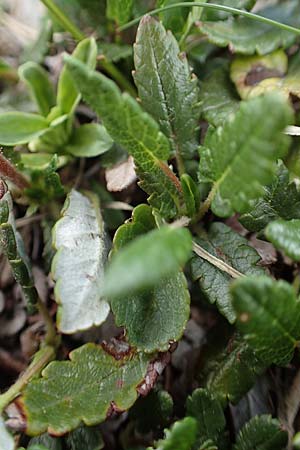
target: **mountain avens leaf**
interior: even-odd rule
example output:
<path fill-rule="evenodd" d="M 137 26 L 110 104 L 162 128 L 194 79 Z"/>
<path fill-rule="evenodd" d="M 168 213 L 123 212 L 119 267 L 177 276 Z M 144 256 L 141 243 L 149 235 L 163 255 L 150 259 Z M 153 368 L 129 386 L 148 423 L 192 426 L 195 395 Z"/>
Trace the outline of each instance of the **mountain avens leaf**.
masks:
<path fill-rule="evenodd" d="M 57 251 L 52 264 L 52 274 L 56 282 L 55 291 L 55 297 L 59 306 L 57 318 L 58 326 L 61 332 L 69 334 L 98 325 L 105 321 L 109 312 L 109 307 L 103 296 L 104 265 L 107 257 L 107 240 L 104 230 L 104 224 L 100 214 L 100 208 L 96 195 L 85 196 L 74 190 L 68 195 L 62 214 L 62 218 L 55 224 L 53 235 L 53 244 Z"/>
<path fill-rule="evenodd" d="M 289 221 L 282 220 L 278 220 L 270 222 L 266 229 L 265 234 L 268 239 L 277 249 L 282 251 L 288 256 L 295 261 L 300 261 L 300 219 L 294 219 Z"/>
<path fill-rule="evenodd" d="M 279 421 L 268 415 L 263 415 L 254 417 L 241 429 L 238 435 L 236 444 L 233 446 L 233 450 L 285 450 L 288 442 L 288 436 L 287 431 L 285 431 Z"/>
<path fill-rule="evenodd" d="M 31 93 L 39 108 L 39 112 L 46 117 L 56 102 L 54 89 L 47 72 L 38 64 L 34 62 L 29 61 L 21 66 L 18 71 L 20 76 L 28 85 L 30 89 Z"/>
<path fill-rule="evenodd" d="M 261 23 L 253 23 L 253 21 L 244 17 L 229 17 L 226 21 L 210 22 L 202 22 L 199 26 L 200 31 L 206 35 L 210 42 L 222 47 L 229 46 L 231 50 L 236 53 L 249 54 L 267 54 L 279 48 L 288 48 L 295 42 L 297 35 L 287 31 L 278 29 L 267 24 Z M 259 11 L 259 14 L 274 20 L 296 27 L 300 27 L 300 6 L 298 0 L 287 0 L 275 5 L 269 6 L 264 9 Z"/>
<path fill-rule="evenodd" d="M 237 316 L 237 326 L 250 346 L 258 357 L 268 365 L 275 364 L 281 366 L 286 365 L 291 359 L 300 338 L 300 302 L 297 300 L 294 288 L 285 281 L 275 281 L 270 278 L 266 277 L 248 277 L 235 281 L 231 288 L 233 303 Z"/>
<path fill-rule="evenodd" d="M 252 204 L 249 212 L 240 217 L 240 221 L 244 227 L 251 231 L 259 232 L 267 226 L 269 222 L 280 219 L 290 220 L 293 219 L 300 219 L 300 192 L 295 182 L 290 180 L 289 172 L 283 164 L 280 164 L 276 177 L 272 184 L 269 186 L 264 187 L 264 196 L 260 199 Z"/>
<path fill-rule="evenodd" d="M 42 374 L 42 378 L 31 381 L 25 390 L 20 400 L 20 404 L 26 420 L 26 432 L 30 435 L 37 435 L 46 431 L 54 435 L 61 435 L 78 427 L 82 422 L 89 427 L 104 421 L 112 406 L 117 410 L 127 410 L 137 399 L 137 388 L 145 377 L 150 358 L 144 354 L 129 352 L 126 356 L 115 358 L 101 347 L 91 343 L 79 348 L 70 353 L 70 361 L 56 361 L 49 364 Z"/>
<path fill-rule="evenodd" d="M 86 124 L 81 126 L 74 131 L 70 140 L 65 148 L 65 152 L 77 157 L 94 157 L 104 153 L 110 149 L 113 145 L 113 141 L 107 132 L 105 128 L 101 125 L 92 123 L 93 124 Z"/>
<path fill-rule="evenodd" d="M 158 209 L 161 215 L 167 218 L 174 217 L 178 211 L 181 195 L 181 187 L 178 179 L 165 162 L 170 156 L 169 144 L 168 140 L 159 130 L 158 124 L 146 113 L 142 109 L 135 100 L 126 93 L 122 94 L 114 82 L 103 75 L 89 69 L 74 58 L 67 57 L 68 67 L 73 76 L 78 88 L 86 102 L 96 111 L 113 140 L 121 145 L 133 156 L 137 170 L 137 173 L 141 180 L 141 186 L 150 196 L 149 201 L 152 206 Z"/>
<path fill-rule="evenodd" d="M 128 244 L 116 254 L 114 254 L 105 276 L 105 287 L 104 291 L 106 296 L 111 299 L 120 296 L 132 295 L 145 289 L 151 289 L 165 278 L 176 274 L 184 266 L 191 254 L 192 244 L 192 240 L 190 232 L 186 229 L 182 228 L 173 228 L 169 226 L 165 226 L 159 229 L 151 231 L 144 236 L 137 237 L 136 239 Z"/>
<path fill-rule="evenodd" d="M 292 113 L 286 101 L 282 96 L 275 94 L 271 94 L 255 98 L 247 102 L 243 102 L 233 120 L 225 123 L 224 128 L 208 133 L 204 144 L 205 146 L 200 155 L 200 181 L 213 182 L 213 192 L 212 210 L 216 215 L 224 217 L 230 216 L 235 212 L 244 212 L 249 206 L 249 201 L 258 198 L 263 192 L 263 185 L 270 183 L 275 175 L 277 159 L 287 152 L 289 140 L 282 132 L 288 124 L 292 122 Z M 270 115 L 269 111 L 274 111 Z"/>
<path fill-rule="evenodd" d="M 165 430 L 165 438 L 157 442 L 156 446 L 154 448 L 157 450 L 190 450 L 195 442 L 196 438 L 197 428 L 197 422 L 194 418 L 190 417 L 186 417 L 180 421 L 175 422 L 169 430 Z M 149 450 L 153 450 L 152 446 L 151 448 L 146 449 Z"/>
<path fill-rule="evenodd" d="M 170 31 L 166 31 L 162 24 L 150 16 L 144 16 L 139 26 L 134 49 L 135 70 L 134 77 L 144 109 L 159 123 L 161 130 L 170 140 L 172 149 L 178 158 L 191 158 L 195 155 L 198 145 L 196 132 L 198 125 L 200 113 L 199 108 L 199 91 L 197 77 L 192 75 L 185 53 L 181 55 L 178 43 Z"/>
<path fill-rule="evenodd" d="M 13 146 L 27 143 L 31 140 L 41 135 L 48 127 L 48 123 L 44 117 L 36 114 L 27 113 L 19 112 L 6 112 L 0 114 L 0 144 L 7 146 Z"/>
<path fill-rule="evenodd" d="M 197 449 L 206 441 L 211 440 L 213 443 L 218 444 L 219 439 L 225 428 L 226 422 L 222 406 L 218 399 L 213 396 L 207 389 L 196 389 L 191 396 L 188 397 L 186 405 L 187 415 L 196 418 L 198 425 L 198 432 Z"/>
<path fill-rule="evenodd" d="M 196 239 L 197 243 L 211 254 L 224 261 L 240 272 L 247 275 L 264 275 L 264 269 L 258 266 L 260 258 L 256 250 L 248 245 L 248 240 L 237 233 L 223 223 L 213 223 L 210 228 L 208 234 L 203 233 L 200 237 Z M 203 259 L 195 255 L 191 262 L 192 276 L 195 281 L 198 280 L 201 288 L 205 293 L 211 303 L 216 303 L 219 310 L 232 324 L 235 320 L 236 316 L 231 301 L 229 287 L 232 279 L 229 275 Z"/>

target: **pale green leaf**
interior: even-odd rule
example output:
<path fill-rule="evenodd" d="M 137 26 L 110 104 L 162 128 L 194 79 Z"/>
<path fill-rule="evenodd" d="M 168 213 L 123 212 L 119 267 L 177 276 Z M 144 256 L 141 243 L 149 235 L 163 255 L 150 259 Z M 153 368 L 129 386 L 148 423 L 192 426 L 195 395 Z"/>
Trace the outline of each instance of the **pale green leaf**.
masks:
<path fill-rule="evenodd" d="M 46 119 L 42 116 L 35 114 L 19 112 L 6 112 L 0 114 L 0 145 L 12 146 L 16 145 L 25 144 L 31 140 L 39 136 L 47 129 L 48 125 Z"/>
<path fill-rule="evenodd" d="M 30 89 L 31 93 L 39 108 L 41 114 L 46 117 L 56 102 L 54 89 L 47 72 L 38 64 L 34 62 L 29 61 L 23 65 L 19 69 L 19 74 L 21 78 L 26 82 Z"/>
<path fill-rule="evenodd" d="M 160 125 L 162 131 L 170 140 L 174 152 L 178 158 L 193 158 L 198 146 L 197 131 L 200 113 L 199 108 L 199 90 L 197 77 L 192 75 L 186 55 L 180 53 L 179 45 L 173 35 L 165 30 L 162 24 L 149 16 L 144 16 L 138 29 L 134 51 L 135 67 L 134 78 L 143 107 Z"/>
<path fill-rule="evenodd" d="M 191 417 L 187 417 L 179 421 L 175 422 L 169 430 L 165 430 L 165 438 L 157 442 L 156 446 L 154 448 L 157 450 L 190 450 L 195 442 L 196 438 L 197 428 L 197 423 L 195 419 Z M 153 450 L 152 446 L 151 448 L 146 449 L 149 450 Z"/>
<path fill-rule="evenodd" d="M 55 298 L 59 306 L 57 318 L 58 328 L 64 333 L 70 334 L 80 330 L 88 329 L 94 325 L 99 325 L 105 321 L 109 312 L 109 307 L 103 296 L 104 265 L 107 257 L 107 244 L 103 221 L 101 217 L 97 197 L 91 194 L 85 196 L 74 190 L 68 195 L 62 214 L 62 218 L 55 224 L 53 235 L 53 244 L 57 251 L 52 264 L 52 271 L 53 277 L 56 282 L 55 291 Z"/>
<path fill-rule="evenodd" d="M 64 153 L 66 144 L 68 143 L 72 133 L 73 129 L 73 121 L 74 119 L 72 114 L 67 114 L 59 116 L 49 123 L 48 128 L 36 138 L 32 139 L 29 143 L 29 150 L 33 152 L 61 153 Z"/>
<path fill-rule="evenodd" d="M 124 411 L 130 408 L 137 399 L 137 387 L 143 382 L 151 356 L 139 353 L 129 353 L 125 356 L 119 356 L 115 358 L 101 347 L 90 343 L 79 348 L 70 353 L 70 361 L 56 361 L 49 364 L 42 374 L 42 378 L 31 381 L 26 388 L 20 401 L 26 422 L 26 432 L 30 435 L 36 435 L 47 431 L 52 434 L 61 435 L 78 427 L 82 422 L 88 426 L 95 425 L 105 420 L 113 401 L 116 408 Z"/>
<path fill-rule="evenodd" d="M 267 227 L 265 231 L 266 236 L 270 242 L 272 242 L 277 249 L 282 251 L 288 256 L 295 261 L 300 261 L 300 219 L 294 219 L 289 221 L 282 220 L 278 220 L 270 222 Z"/>
<path fill-rule="evenodd" d="M 281 366 L 288 364 L 291 359 L 300 338 L 300 303 L 296 298 L 296 294 L 293 286 L 284 281 L 275 281 L 270 278 L 266 277 L 250 277 L 239 279 L 233 284 L 231 288 L 233 303 L 237 316 L 237 327 L 243 334 L 245 339 L 254 351 L 257 356 L 267 365 L 275 364 Z"/>
<path fill-rule="evenodd" d="M 132 295 L 145 289 L 150 289 L 165 278 L 176 274 L 184 265 L 190 256 L 192 247 L 192 240 L 190 232 L 186 229 L 182 228 L 173 228 L 169 226 L 165 226 L 159 229 L 151 231 L 144 236 L 137 237 L 134 241 L 127 244 L 124 248 L 114 255 L 106 273 L 104 291 L 106 296 L 111 299 L 120 296 Z"/>
<path fill-rule="evenodd" d="M 254 417 L 241 429 L 238 435 L 236 443 L 233 447 L 233 450 L 284 450 L 287 448 L 288 438 L 288 433 L 283 428 L 280 422 L 268 415 L 263 415 Z"/>
<path fill-rule="evenodd" d="M 257 198 L 263 194 L 263 186 L 271 182 L 275 174 L 276 168 L 276 161 L 286 153 L 289 141 L 282 132 L 293 119 L 291 110 L 285 99 L 280 95 L 273 93 L 242 103 L 233 120 L 225 123 L 224 127 L 208 133 L 205 142 L 205 147 L 200 154 L 200 181 L 213 182 L 213 190 L 212 211 L 217 215 L 223 217 L 229 216 L 236 212 L 245 212 L 249 207 L 249 201 Z"/>
<path fill-rule="evenodd" d="M 300 219 L 300 192 L 295 182 L 289 180 L 289 173 L 285 166 L 281 164 L 278 169 L 277 176 L 272 184 L 264 187 L 264 197 L 251 205 L 251 210 L 247 213 L 241 216 L 240 221 L 248 230 L 258 232 L 265 228 L 270 221 L 281 219 L 289 220 L 294 219 Z"/>
<path fill-rule="evenodd" d="M 248 245 L 248 240 L 237 233 L 223 223 L 213 223 L 210 228 L 207 234 L 203 232 L 196 240 L 197 243 L 211 254 L 222 260 L 241 273 L 248 275 L 260 275 L 264 274 L 264 269 L 258 266 L 260 258 L 256 250 Z M 191 259 L 191 268 L 193 280 L 198 280 L 201 288 L 208 298 L 211 303 L 216 303 L 219 310 L 227 319 L 231 323 L 235 322 L 236 316 L 231 301 L 229 289 L 232 279 L 228 274 L 196 255 Z"/>
<path fill-rule="evenodd" d="M 15 448 L 15 443 L 13 437 L 8 431 L 5 426 L 4 421 L 2 417 L 0 417 L 0 448 L 4 450 L 14 450 Z"/>
<path fill-rule="evenodd" d="M 94 157 L 104 153 L 110 149 L 113 145 L 113 141 L 103 126 L 99 124 L 86 124 L 81 126 L 74 131 L 70 140 L 65 148 L 65 152 L 77 157 Z"/>
<path fill-rule="evenodd" d="M 127 22 L 130 18 L 132 10 L 133 4 L 133 0 L 107 0 L 107 7 L 106 14 L 108 18 L 114 20 L 120 25 L 121 25 Z"/>
<path fill-rule="evenodd" d="M 199 24 L 200 31 L 206 35 L 209 41 L 222 47 L 229 46 L 232 52 L 247 54 L 267 54 L 279 48 L 288 48 L 295 42 L 297 35 L 293 33 L 273 27 L 267 24 L 261 23 L 253 23 L 253 20 L 243 17 L 229 17 L 226 21 L 210 22 L 203 22 Z M 259 11 L 259 14 L 266 17 L 298 28 L 300 25 L 300 6 L 298 0 L 287 0 L 275 5 L 268 6 L 264 9 Z"/>
<path fill-rule="evenodd" d="M 96 112 L 102 120 L 103 124 L 114 141 L 122 145 L 134 158 L 138 175 L 141 180 L 141 187 L 150 195 L 149 202 L 158 209 L 162 216 L 169 218 L 174 217 L 180 207 L 181 189 L 179 181 L 164 161 L 168 159 L 170 155 L 168 139 L 159 131 L 157 123 L 146 113 L 144 113 L 136 101 L 126 93 L 122 94 L 114 82 L 99 73 L 90 70 L 74 58 L 66 57 L 70 71 L 84 99 Z"/>

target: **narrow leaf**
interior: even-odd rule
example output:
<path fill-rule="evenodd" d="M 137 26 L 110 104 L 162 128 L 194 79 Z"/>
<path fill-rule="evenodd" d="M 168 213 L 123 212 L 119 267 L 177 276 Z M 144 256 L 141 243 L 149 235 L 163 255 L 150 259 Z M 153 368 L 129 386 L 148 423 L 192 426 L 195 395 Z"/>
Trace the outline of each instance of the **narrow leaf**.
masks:
<path fill-rule="evenodd" d="M 192 74 L 185 54 L 181 54 L 178 43 L 170 31 L 166 32 L 162 24 L 149 16 L 145 16 L 140 23 L 137 34 L 136 43 L 134 48 L 135 70 L 134 77 L 143 107 L 159 124 L 163 133 L 169 138 L 174 152 L 178 158 L 192 158 L 198 146 L 197 135 L 196 131 L 198 127 L 199 117 L 199 97 L 198 80 Z"/>
<path fill-rule="evenodd" d="M 270 222 L 266 229 L 265 233 L 268 240 L 272 242 L 277 249 L 282 251 L 288 256 L 295 261 L 300 261 L 300 219 L 295 219 L 290 221 L 280 220 Z"/>
<path fill-rule="evenodd" d="M 170 156 L 168 139 L 159 131 L 158 125 L 148 114 L 144 113 L 136 101 L 126 93 L 122 94 L 114 82 L 99 73 L 90 70 L 74 58 L 66 57 L 69 69 L 84 99 L 96 112 L 101 118 L 105 127 L 114 141 L 122 145 L 134 158 L 138 175 L 141 179 L 141 186 L 150 196 L 149 203 L 159 210 L 160 214 L 167 218 L 174 217 L 178 211 L 181 195 L 181 187 L 179 181 L 164 161 Z"/>
<path fill-rule="evenodd" d="M 267 184 L 272 181 L 276 170 L 276 160 L 286 153 L 289 140 L 281 133 L 292 120 L 291 110 L 283 97 L 276 94 L 270 94 L 263 97 L 259 97 L 247 102 L 242 103 L 233 120 L 225 123 L 224 128 L 208 133 L 205 142 L 205 147 L 201 153 L 200 166 L 200 176 L 202 181 L 213 182 L 213 194 L 212 209 L 215 214 L 222 217 L 230 216 L 235 212 L 244 212 L 249 206 L 249 201 L 258 198 L 263 192 L 263 185 Z M 273 114 L 268 113 L 273 110 Z"/>
<path fill-rule="evenodd" d="M 107 249 L 106 236 L 104 230 L 104 224 L 100 215 L 99 204 L 95 195 L 85 196 L 74 190 L 68 195 L 62 214 L 62 218 L 55 224 L 53 235 L 53 244 L 57 251 L 52 264 L 52 274 L 56 282 L 55 291 L 55 297 L 59 306 L 57 319 L 58 327 L 63 333 L 72 334 L 79 330 L 87 329 L 95 325 L 99 325 L 105 321 L 109 312 L 109 307 L 103 296 L 103 288 L 104 266 L 107 256 Z"/>
<path fill-rule="evenodd" d="M 0 145 L 12 146 L 16 145 L 25 144 L 42 134 L 47 128 L 48 124 L 45 118 L 36 114 L 27 113 L 19 112 L 8 112 L 0 114 Z"/>
<path fill-rule="evenodd" d="M 275 364 L 281 366 L 286 365 L 291 359 L 300 338 L 300 303 L 296 298 L 295 290 L 291 285 L 284 281 L 274 281 L 268 277 L 250 277 L 237 280 L 232 286 L 232 290 L 233 304 L 238 317 L 237 322 L 237 327 L 243 334 L 245 339 L 254 351 L 257 356 L 268 365 Z"/>

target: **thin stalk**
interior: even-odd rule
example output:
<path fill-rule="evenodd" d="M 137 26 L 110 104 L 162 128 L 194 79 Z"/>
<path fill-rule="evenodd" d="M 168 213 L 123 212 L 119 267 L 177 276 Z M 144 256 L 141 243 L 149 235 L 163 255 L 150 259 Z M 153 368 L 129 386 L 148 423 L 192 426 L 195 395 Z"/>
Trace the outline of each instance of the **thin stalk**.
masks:
<path fill-rule="evenodd" d="M 223 261 L 212 255 L 195 242 L 193 242 L 193 250 L 196 254 L 216 267 L 224 272 L 228 273 L 231 277 L 236 279 L 242 277 L 246 276 L 245 275 L 235 269 L 228 264 Z"/>
<path fill-rule="evenodd" d="M 84 39 L 86 37 L 77 26 L 70 21 L 70 20 L 61 9 L 60 7 L 55 4 L 53 0 L 40 0 L 53 15 L 57 21 L 62 27 L 72 35 L 75 40 L 80 41 Z"/>
<path fill-rule="evenodd" d="M 230 13 L 234 15 L 238 15 L 279 28 L 283 30 L 291 32 L 300 35 L 300 29 L 279 22 L 256 14 L 250 12 L 227 6 L 210 3 L 200 2 L 179 2 L 160 8 L 158 8 L 148 12 L 147 14 L 152 16 L 168 10 L 176 8 L 191 7 L 201 7 L 214 10 L 224 11 Z M 141 16 L 125 24 L 118 28 L 118 31 L 123 31 L 139 23 L 139 22 L 143 16 Z"/>
<path fill-rule="evenodd" d="M 217 185 L 213 185 L 213 186 L 206 199 L 201 205 L 198 213 L 195 218 L 196 222 L 197 221 L 201 220 L 208 211 L 211 205 L 213 199 L 216 193 L 217 187 Z"/>
<path fill-rule="evenodd" d="M 131 96 L 135 98 L 137 97 L 137 93 L 134 87 L 133 86 L 125 76 L 121 73 L 117 67 L 102 56 L 98 59 L 98 60 L 100 64 L 107 74 L 111 76 L 117 83 L 121 88 L 128 92 Z"/>
<path fill-rule="evenodd" d="M 34 377 L 40 373 L 43 369 L 51 360 L 55 358 L 55 351 L 53 347 L 49 346 L 45 346 L 37 353 L 33 361 L 20 378 L 16 382 L 15 384 L 11 386 L 8 390 L 0 396 L 0 415 L 6 407 L 17 397 L 19 396 L 22 391 L 31 380 Z"/>

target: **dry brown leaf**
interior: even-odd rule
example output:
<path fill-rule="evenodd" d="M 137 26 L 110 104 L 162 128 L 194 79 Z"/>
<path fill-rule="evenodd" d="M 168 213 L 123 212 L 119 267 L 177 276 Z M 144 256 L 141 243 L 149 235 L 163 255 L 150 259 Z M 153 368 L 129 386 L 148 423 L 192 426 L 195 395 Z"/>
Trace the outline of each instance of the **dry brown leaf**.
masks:
<path fill-rule="evenodd" d="M 114 168 L 107 169 L 105 174 L 107 185 L 107 190 L 110 192 L 119 192 L 125 189 L 137 179 L 135 171 L 133 158 L 130 156 L 128 160 L 118 165 L 113 167 Z"/>

